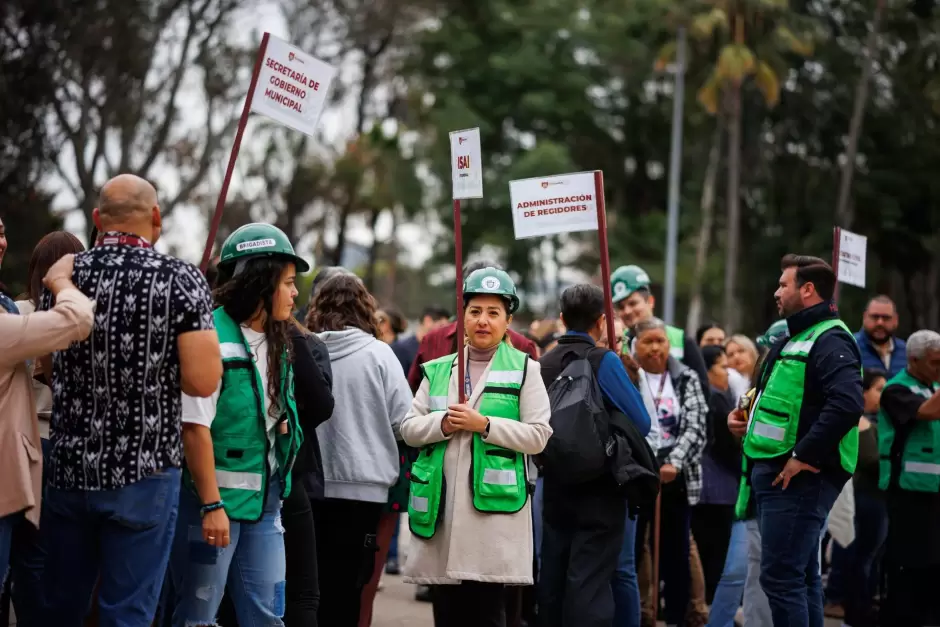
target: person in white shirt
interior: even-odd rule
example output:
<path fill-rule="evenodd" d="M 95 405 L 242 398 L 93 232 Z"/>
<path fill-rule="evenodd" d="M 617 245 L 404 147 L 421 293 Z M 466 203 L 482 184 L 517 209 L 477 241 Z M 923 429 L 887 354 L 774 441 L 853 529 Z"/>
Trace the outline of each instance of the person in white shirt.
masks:
<path fill-rule="evenodd" d="M 296 290 L 295 274 L 310 267 L 295 254 L 285 234 L 268 224 L 249 224 L 235 231 L 223 244 L 219 270 L 220 286 L 215 296 L 219 307 L 213 312 L 224 366 L 221 384 L 208 399 L 182 395 L 183 440 L 186 462 L 171 567 L 177 602 L 173 620 L 174 627 L 215 623 L 223 593 L 229 591 L 239 624 L 284 627 L 286 562 L 280 502 L 291 493 L 291 469 L 303 438 L 295 403 L 290 332 Z"/>

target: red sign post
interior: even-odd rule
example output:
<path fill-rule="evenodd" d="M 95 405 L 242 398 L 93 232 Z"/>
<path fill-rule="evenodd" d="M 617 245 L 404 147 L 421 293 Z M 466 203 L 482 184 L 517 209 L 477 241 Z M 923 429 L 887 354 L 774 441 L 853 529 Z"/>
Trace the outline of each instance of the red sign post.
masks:
<path fill-rule="evenodd" d="M 457 356 L 458 368 L 458 395 L 459 403 L 463 404 L 466 400 L 465 395 L 465 360 L 463 356 L 463 343 L 459 339 L 464 337 L 463 278 L 463 262 L 461 216 L 461 199 L 453 199 L 453 213 L 455 240 L 456 299 L 457 324 L 456 335 L 458 339 L 458 352 Z"/>
<path fill-rule="evenodd" d="M 336 72 L 334 68 L 294 47 L 290 44 L 265 32 L 260 45 L 242 112 L 240 118 L 216 207 L 210 225 L 200 269 L 206 272 L 215 238 L 217 234 L 239 150 L 250 113 L 254 111 L 272 119 L 285 126 L 312 136 L 326 103 L 329 90 Z"/>
<path fill-rule="evenodd" d="M 461 209 L 461 199 L 470 198 L 482 198 L 483 194 L 482 158 L 479 128 L 450 132 L 450 141 L 452 164 L 453 214 L 455 242 L 455 262 L 458 352 L 457 356 L 458 368 L 458 397 L 460 405 L 466 401 L 465 380 L 465 360 L 463 356 L 465 331 L 464 326 L 462 230 Z"/>
<path fill-rule="evenodd" d="M 265 32 L 260 44 L 243 110 L 240 117 L 230 156 L 209 230 L 200 269 L 204 274 L 206 273 L 214 241 L 220 225 L 223 210 L 245 128 L 251 111 L 252 100 L 267 47 L 270 33 Z"/>

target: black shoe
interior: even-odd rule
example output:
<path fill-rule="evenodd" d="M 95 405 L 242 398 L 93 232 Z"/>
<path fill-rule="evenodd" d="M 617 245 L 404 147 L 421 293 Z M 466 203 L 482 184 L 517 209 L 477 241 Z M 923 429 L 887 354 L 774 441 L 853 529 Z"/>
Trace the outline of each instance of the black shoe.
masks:
<path fill-rule="evenodd" d="M 401 573 L 400 567 L 397 559 L 389 559 L 386 564 L 385 569 L 385 573 L 388 575 L 400 575 Z"/>
<path fill-rule="evenodd" d="M 432 602 L 430 587 L 425 585 L 418 585 L 416 589 L 415 596 L 416 601 L 428 603 Z"/>

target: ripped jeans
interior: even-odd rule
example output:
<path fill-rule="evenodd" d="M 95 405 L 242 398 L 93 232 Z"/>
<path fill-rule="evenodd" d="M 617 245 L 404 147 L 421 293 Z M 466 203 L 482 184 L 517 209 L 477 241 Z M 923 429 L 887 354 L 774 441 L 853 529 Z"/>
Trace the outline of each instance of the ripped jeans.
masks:
<path fill-rule="evenodd" d="M 199 499 L 192 490 L 185 488 L 181 491 L 179 520 L 171 560 L 171 570 L 177 601 L 173 619 L 173 627 L 215 626 L 220 604 L 226 589 L 231 597 L 240 624 L 284 627 L 286 564 L 280 501 L 281 483 L 275 476 L 270 481 L 262 519 L 256 523 L 230 522 L 230 544 L 222 549 L 210 546 L 203 541 Z"/>

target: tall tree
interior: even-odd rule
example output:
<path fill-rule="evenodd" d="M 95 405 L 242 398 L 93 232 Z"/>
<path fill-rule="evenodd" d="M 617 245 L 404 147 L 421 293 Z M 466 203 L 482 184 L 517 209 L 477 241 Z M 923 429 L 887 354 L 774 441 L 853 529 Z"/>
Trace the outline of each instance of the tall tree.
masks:
<path fill-rule="evenodd" d="M 884 9 L 884 0 L 876 0 L 869 33 L 866 42 L 864 55 L 861 61 L 861 71 L 858 79 L 847 141 L 845 161 L 842 170 L 836 214 L 836 224 L 848 229 L 852 228 L 854 213 L 850 203 L 850 193 L 856 166 L 857 153 L 864 115 L 868 99 L 869 86 L 877 58 L 880 23 Z"/>
<path fill-rule="evenodd" d="M 237 10 L 252 0 L 97 0 L 85 3 L 65 3 L 58 17 L 54 40 L 57 96 L 52 105 L 61 155 L 55 163 L 61 178 L 78 200 L 86 218 L 90 218 L 98 185 L 115 173 L 129 172 L 168 183 L 160 189 L 162 210 L 167 214 L 195 193 L 234 131 L 246 84 L 245 73 L 255 53 L 251 42 L 238 43 L 229 27 Z"/>
<path fill-rule="evenodd" d="M 720 47 L 712 74 L 699 92 L 699 100 L 709 113 L 716 114 L 720 106 L 726 116 L 728 144 L 724 291 L 722 312 L 723 324 L 729 330 L 737 329 L 740 319 L 740 302 L 737 294 L 740 259 L 742 119 L 745 82 L 752 77 L 753 83 L 760 91 L 767 106 L 775 107 L 780 97 L 780 79 L 789 67 L 780 52 L 788 52 L 808 57 L 812 52 L 816 25 L 810 20 L 795 14 L 789 9 L 788 0 L 709 0 L 710 9 L 693 17 L 691 35 L 706 44 L 718 43 Z"/>
<path fill-rule="evenodd" d="M 54 51 L 50 44 L 56 28 L 57 8 L 50 3 L 39 3 L 26 0 L 10 0 L 0 4 L 0 139 L 0 218 L 4 221 L 8 242 L 1 275 L 9 291 L 15 296 L 25 290 L 27 266 L 35 243 L 48 232 L 61 227 L 61 220 L 51 212 L 51 196 L 40 188 L 39 184 L 53 151 L 48 139 L 45 113 L 55 95 L 55 84 L 53 79 Z"/>

